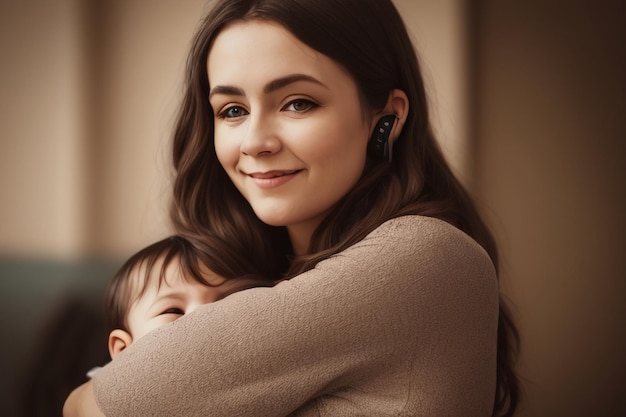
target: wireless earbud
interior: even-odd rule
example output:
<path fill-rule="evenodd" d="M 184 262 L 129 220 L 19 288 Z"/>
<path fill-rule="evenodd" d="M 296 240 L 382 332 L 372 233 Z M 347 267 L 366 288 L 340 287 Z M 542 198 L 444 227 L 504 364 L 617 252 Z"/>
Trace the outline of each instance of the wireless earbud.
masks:
<path fill-rule="evenodd" d="M 390 163 L 392 159 L 392 148 L 389 144 L 389 139 L 396 117 L 395 115 L 388 115 L 382 117 L 377 123 L 368 144 L 368 151 L 369 155 L 375 158 L 385 160 Z"/>

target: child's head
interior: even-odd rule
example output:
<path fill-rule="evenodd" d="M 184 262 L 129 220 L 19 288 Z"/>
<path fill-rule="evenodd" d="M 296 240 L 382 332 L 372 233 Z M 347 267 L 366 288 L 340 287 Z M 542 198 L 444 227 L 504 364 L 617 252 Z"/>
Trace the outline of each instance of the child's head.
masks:
<path fill-rule="evenodd" d="M 128 259 L 110 282 L 105 295 L 106 325 L 109 332 L 109 350 L 112 359 L 135 340 L 161 325 L 169 323 L 194 310 L 197 306 L 219 300 L 231 293 L 252 287 L 269 284 L 250 278 L 241 278 L 228 280 L 212 271 L 206 263 L 207 258 L 191 241 L 179 236 L 172 236 L 146 247 Z"/>

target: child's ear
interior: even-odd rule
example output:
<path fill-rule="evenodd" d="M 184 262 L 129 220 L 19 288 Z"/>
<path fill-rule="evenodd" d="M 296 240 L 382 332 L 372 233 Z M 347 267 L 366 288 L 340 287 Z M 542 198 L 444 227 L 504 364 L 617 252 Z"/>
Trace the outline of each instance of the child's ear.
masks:
<path fill-rule="evenodd" d="M 109 352 L 112 359 L 113 359 L 122 351 L 132 343 L 132 336 L 127 332 L 123 330 L 119 329 L 115 329 L 110 333 L 108 343 Z"/>

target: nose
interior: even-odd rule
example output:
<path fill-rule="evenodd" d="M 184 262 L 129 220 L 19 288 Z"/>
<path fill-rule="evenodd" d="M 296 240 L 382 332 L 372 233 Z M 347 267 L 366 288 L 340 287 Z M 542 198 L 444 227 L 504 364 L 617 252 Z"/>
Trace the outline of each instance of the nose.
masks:
<path fill-rule="evenodd" d="M 245 155 L 256 157 L 261 156 L 271 155 L 280 151 L 281 147 L 281 142 L 277 130 L 276 121 L 269 116 L 257 113 L 257 115 L 250 117 L 249 122 L 248 129 L 244 138 L 241 144 L 241 152 Z"/>

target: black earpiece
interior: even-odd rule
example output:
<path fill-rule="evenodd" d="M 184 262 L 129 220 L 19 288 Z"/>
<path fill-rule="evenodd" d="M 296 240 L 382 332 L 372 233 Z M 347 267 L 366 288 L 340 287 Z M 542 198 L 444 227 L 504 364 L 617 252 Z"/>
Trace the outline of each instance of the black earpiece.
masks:
<path fill-rule="evenodd" d="M 386 160 L 387 162 L 391 162 L 392 156 L 392 148 L 389 143 L 389 139 L 396 117 L 395 115 L 388 115 L 382 117 L 377 123 L 368 144 L 368 154 L 373 157 L 379 159 Z"/>

